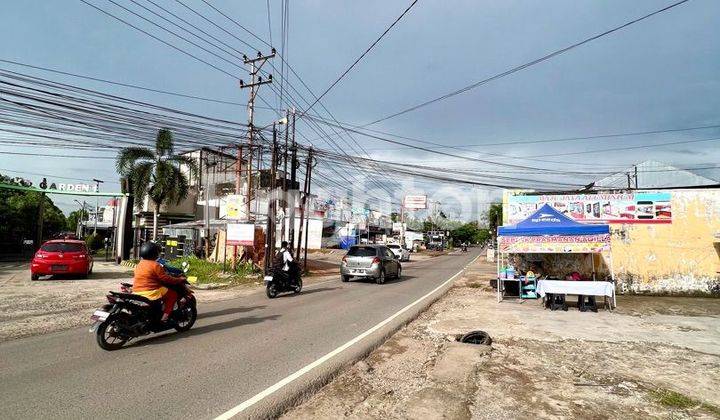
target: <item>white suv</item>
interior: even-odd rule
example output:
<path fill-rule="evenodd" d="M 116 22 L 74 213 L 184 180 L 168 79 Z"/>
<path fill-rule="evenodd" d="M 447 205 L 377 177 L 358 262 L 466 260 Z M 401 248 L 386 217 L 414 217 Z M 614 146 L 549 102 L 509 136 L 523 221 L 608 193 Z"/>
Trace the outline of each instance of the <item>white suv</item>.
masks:
<path fill-rule="evenodd" d="M 397 256 L 400 261 L 410 261 L 410 252 L 399 244 L 388 244 L 387 247 L 388 248 Z"/>

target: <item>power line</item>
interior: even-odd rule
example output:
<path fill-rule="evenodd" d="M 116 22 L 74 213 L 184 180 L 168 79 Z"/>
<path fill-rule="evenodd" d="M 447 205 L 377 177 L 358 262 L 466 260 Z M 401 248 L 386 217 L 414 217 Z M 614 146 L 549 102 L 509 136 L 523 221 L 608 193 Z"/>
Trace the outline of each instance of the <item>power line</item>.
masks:
<path fill-rule="evenodd" d="M 507 70 L 477 82 L 443 95 L 378 119 L 362 126 L 369 126 L 416 110 L 427 106 L 436 102 L 441 101 L 460 94 L 480 86 L 507 76 L 548 60 L 571 50 L 618 31 L 639 22 L 683 4 L 690 0 L 682 0 L 650 13 L 598 34 L 545 55 L 539 58 Z"/>
<path fill-rule="evenodd" d="M 367 55 L 379 42 L 412 8 L 419 0 L 414 0 L 393 22 L 350 66 L 309 106 L 306 110 L 301 113 L 299 117 L 301 117 L 309 111 L 332 89 Z"/>

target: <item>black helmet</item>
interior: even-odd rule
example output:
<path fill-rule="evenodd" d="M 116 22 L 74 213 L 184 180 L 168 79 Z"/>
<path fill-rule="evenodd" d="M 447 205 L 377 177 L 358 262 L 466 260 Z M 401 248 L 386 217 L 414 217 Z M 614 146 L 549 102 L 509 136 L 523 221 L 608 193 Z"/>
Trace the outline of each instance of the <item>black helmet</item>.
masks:
<path fill-rule="evenodd" d="M 160 255 L 160 250 L 159 246 L 155 243 L 151 241 L 146 241 L 140 246 L 139 254 L 142 259 L 151 260 L 156 260 Z"/>

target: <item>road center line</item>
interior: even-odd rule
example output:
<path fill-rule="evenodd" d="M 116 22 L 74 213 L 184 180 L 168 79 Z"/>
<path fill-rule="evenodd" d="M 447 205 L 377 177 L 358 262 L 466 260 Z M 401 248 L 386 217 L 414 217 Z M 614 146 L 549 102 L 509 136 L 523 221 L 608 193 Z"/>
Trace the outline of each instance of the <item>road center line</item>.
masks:
<path fill-rule="evenodd" d="M 227 420 L 241 413 L 260 401 L 276 392 L 305 374 L 329 360 L 333 357 L 357 343 L 363 339 L 386 325 L 399 316 L 438 291 L 452 281 L 480 257 L 479 253 L 474 259 L 467 264 L 459 271 L 447 280 L 429 292 L 392 315 L 346 343 L 326 354 L 318 359 L 286 377 L 245 401 L 218 416 L 215 420 Z"/>

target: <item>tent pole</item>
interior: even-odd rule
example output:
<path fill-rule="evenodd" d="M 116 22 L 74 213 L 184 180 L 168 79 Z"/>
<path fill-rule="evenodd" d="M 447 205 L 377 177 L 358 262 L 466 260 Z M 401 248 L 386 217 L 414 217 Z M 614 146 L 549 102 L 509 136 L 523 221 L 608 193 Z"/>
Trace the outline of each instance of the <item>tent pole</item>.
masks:
<path fill-rule="evenodd" d="M 496 276 L 497 298 L 499 304 L 501 300 L 501 294 L 500 289 L 501 287 L 499 271 L 500 267 L 500 260 L 502 255 L 499 250 L 499 245 L 498 248 L 496 252 Z"/>
<path fill-rule="evenodd" d="M 616 300 L 616 287 L 617 287 L 615 279 L 614 270 L 613 260 L 612 251 L 610 253 L 610 261 L 611 279 L 613 283 L 613 307 L 617 307 Z"/>

